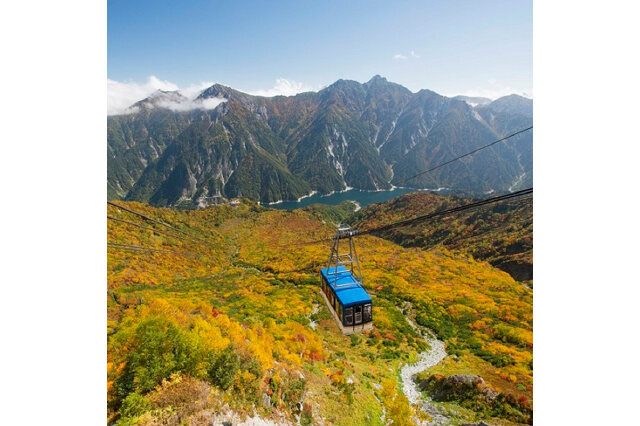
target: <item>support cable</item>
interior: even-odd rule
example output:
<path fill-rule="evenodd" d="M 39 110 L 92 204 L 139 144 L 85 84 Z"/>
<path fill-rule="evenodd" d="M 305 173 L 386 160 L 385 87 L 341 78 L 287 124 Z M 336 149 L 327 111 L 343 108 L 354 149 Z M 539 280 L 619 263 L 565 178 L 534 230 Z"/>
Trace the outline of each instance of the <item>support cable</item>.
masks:
<path fill-rule="evenodd" d="M 401 186 L 408 181 L 425 174 L 433 171 L 458 160 L 476 153 L 477 152 L 492 146 L 498 143 L 506 140 L 517 135 L 525 132 L 534 128 L 531 125 L 530 127 L 523 129 L 502 138 L 469 152 L 447 161 L 437 165 L 427 170 L 418 173 L 399 182 L 396 186 Z"/>

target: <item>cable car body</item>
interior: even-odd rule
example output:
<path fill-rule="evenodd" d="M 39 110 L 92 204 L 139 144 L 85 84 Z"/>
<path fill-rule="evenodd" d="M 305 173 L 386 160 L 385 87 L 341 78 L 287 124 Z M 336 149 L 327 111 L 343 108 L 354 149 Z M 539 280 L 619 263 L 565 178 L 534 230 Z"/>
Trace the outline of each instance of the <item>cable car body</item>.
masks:
<path fill-rule="evenodd" d="M 372 299 L 362 286 L 362 276 L 353 238 L 358 233 L 346 226 L 341 226 L 332 240 L 332 248 L 327 268 L 321 269 L 321 293 L 326 303 L 328 308 L 342 332 L 348 334 L 369 330 L 373 328 L 372 308 Z M 339 250 L 341 240 L 345 240 L 348 247 L 342 254 Z"/>

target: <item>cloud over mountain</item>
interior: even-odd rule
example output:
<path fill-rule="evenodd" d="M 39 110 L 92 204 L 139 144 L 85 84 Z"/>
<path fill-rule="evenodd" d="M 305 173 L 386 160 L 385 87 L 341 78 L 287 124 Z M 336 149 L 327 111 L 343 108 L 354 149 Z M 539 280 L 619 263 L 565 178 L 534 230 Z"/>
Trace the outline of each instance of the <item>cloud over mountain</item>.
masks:
<path fill-rule="evenodd" d="M 287 96 L 291 96 L 300 93 L 314 90 L 312 87 L 300 82 L 295 81 L 282 78 L 277 78 L 275 86 L 267 90 L 247 91 L 247 93 L 257 96 L 271 97 L 280 95 Z"/>
<path fill-rule="evenodd" d="M 176 91 L 186 99 L 166 98 L 161 99 L 157 105 L 176 111 L 186 111 L 194 109 L 212 109 L 225 100 L 221 99 L 210 99 L 195 101 L 198 95 L 204 90 L 214 84 L 213 82 L 202 82 L 181 88 L 176 84 L 167 80 L 162 80 L 152 74 L 145 83 L 123 82 L 107 79 L 108 104 L 108 115 L 129 114 L 137 111 L 132 105 L 151 96 L 158 91 L 169 92 Z M 301 82 L 282 78 L 278 78 L 272 88 L 245 92 L 257 96 L 272 97 L 280 95 L 291 96 L 303 92 L 314 90 L 314 88 Z"/>
<path fill-rule="evenodd" d="M 107 79 L 107 109 L 108 115 L 112 115 L 125 113 L 131 105 L 147 97 L 158 90 L 170 91 L 174 91 L 179 89 L 177 85 L 171 82 L 160 79 L 152 75 L 145 83 L 123 82 Z"/>

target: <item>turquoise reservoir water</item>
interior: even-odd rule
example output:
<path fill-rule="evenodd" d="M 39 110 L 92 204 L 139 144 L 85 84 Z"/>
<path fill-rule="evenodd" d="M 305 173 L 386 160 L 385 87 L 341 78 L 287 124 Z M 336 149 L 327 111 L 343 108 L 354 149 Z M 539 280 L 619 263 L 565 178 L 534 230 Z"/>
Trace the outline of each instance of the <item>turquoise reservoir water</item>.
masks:
<path fill-rule="evenodd" d="M 374 192 L 352 189 L 346 191 L 323 196 L 319 194 L 314 194 L 313 196 L 305 198 L 299 201 L 286 201 L 276 204 L 265 205 L 265 206 L 278 209 L 294 209 L 304 207 L 316 203 L 335 205 L 339 204 L 345 201 L 355 201 L 362 207 L 372 203 L 384 202 L 396 197 L 415 191 L 415 189 L 405 188 L 396 188 L 391 190 Z"/>

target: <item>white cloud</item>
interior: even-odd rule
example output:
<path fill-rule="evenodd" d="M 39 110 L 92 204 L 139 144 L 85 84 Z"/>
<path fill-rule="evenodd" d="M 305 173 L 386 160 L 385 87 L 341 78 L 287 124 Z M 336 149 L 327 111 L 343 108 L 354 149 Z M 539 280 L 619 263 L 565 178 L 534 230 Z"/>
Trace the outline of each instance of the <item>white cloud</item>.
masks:
<path fill-rule="evenodd" d="M 146 83 L 123 82 L 107 79 L 107 111 L 109 115 L 124 113 L 128 107 L 134 103 L 147 97 L 154 92 L 158 90 L 178 90 L 178 86 L 171 82 L 162 80 L 152 75 L 148 79 Z"/>
<path fill-rule="evenodd" d="M 212 109 L 227 100 L 223 98 L 212 98 L 196 101 L 197 96 L 204 90 L 214 84 L 213 82 L 204 82 L 193 84 L 183 88 L 172 82 L 160 79 L 152 75 L 145 83 L 123 82 L 107 79 L 108 103 L 108 115 L 136 113 L 136 108 L 130 108 L 133 104 L 150 96 L 158 90 L 169 91 L 180 91 L 178 92 L 188 99 L 164 99 L 155 104 L 176 111 L 186 111 L 199 108 L 204 109 Z M 283 78 L 278 78 L 273 88 L 253 91 L 246 91 L 246 93 L 259 96 L 271 97 L 280 95 L 289 96 L 315 89 L 303 83 Z"/>
<path fill-rule="evenodd" d="M 393 57 L 393 59 L 398 60 L 405 60 L 409 58 L 409 57 L 414 58 L 420 58 L 420 55 L 418 54 L 413 50 L 411 50 L 408 54 L 400 53 L 395 54 Z"/>
<path fill-rule="evenodd" d="M 216 98 L 209 98 L 201 100 L 196 103 L 200 106 L 197 106 L 207 110 L 213 109 L 215 108 L 220 104 L 227 101 L 228 100 L 224 98 L 220 98 L 214 97 Z"/>
<path fill-rule="evenodd" d="M 150 96 L 159 90 L 168 91 L 180 91 L 178 92 L 188 99 L 164 99 L 156 103 L 158 106 L 170 109 L 176 111 L 186 111 L 199 108 L 204 109 L 212 109 L 226 100 L 221 98 L 211 98 L 200 101 L 195 101 L 195 98 L 205 89 L 214 84 L 211 82 L 202 82 L 197 84 L 193 84 L 182 89 L 176 84 L 166 80 L 162 80 L 152 75 L 145 83 L 127 82 L 123 82 L 107 79 L 108 105 L 107 109 L 108 115 L 135 113 L 137 108 L 130 108 L 133 104 Z"/>
<path fill-rule="evenodd" d="M 219 98 L 215 97 L 206 99 L 196 100 L 190 99 L 178 101 L 172 100 L 167 100 L 159 102 L 158 106 L 169 109 L 173 111 L 187 111 L 195 109 L 201 109 L 208 110 L 213 109 L 227 100 L 224 98 Z"/>
<path fill-rule="evenodd" d="M 486 85 L 482 87 L 477 87 L 449 95 L 445 95 L 450 97 L 460 95 L 472 97 L 482 97 L 494 100 L 507 95 L 515 94 L 532 99 L 533 97 L 533 93 L 531 88 L 517 88 L 507 85 L 502 85 L 495 79 L 493 78 L 488 80 Z"/>
<path fill-rule="evenodd" d="M 286 96 L 291 96 L 295 95 L 299 93 L 306 92 L 313 90 L 313 88 L 303 83 L 290 80 L 283 78 L 278 78 L 274 87 L 265 90 L 249 91 L 245 92 L 252 95 L 270 97 L 281 95 Z"/>
<path fill-rule="evenodd" d="M 458 95 L 473 97 L 482 97 L 494 100 L 504 96 L 514 94 L 533 99 L 532 92 L 530 89 L 516 89 L 509 87 L 504 87 L 500 88 L 477 88 L 445 96 L 450 96 L 450 97 Z"/>
<path fill-rule="evenodd" d="M 189 85 L 186 88 L 180 89 L 180 93 L 186 97 L 190 99 L 194 99 L 202 93 L 206 89 L 210 87 L 216 83 L 214 82 L 201 82 L 201 83 Z"/>

